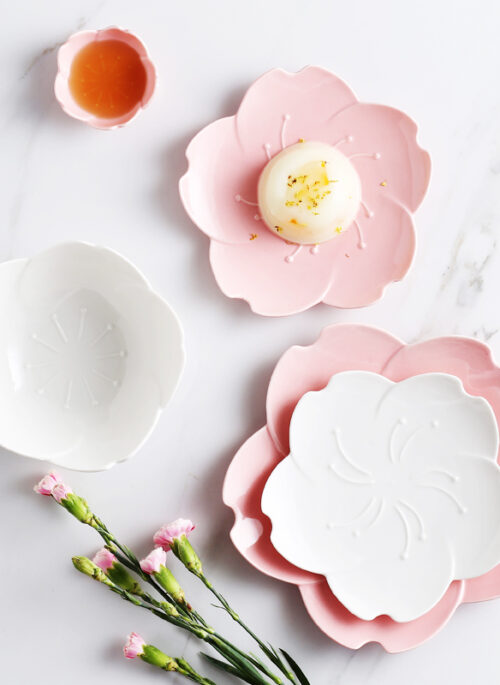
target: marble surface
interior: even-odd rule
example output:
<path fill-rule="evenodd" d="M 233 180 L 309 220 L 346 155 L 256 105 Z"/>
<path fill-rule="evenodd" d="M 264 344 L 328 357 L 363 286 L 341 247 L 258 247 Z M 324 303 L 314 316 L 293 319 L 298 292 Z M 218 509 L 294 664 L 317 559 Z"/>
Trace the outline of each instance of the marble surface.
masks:
<path fill-rule="evenodd" d="M 287 0 L 240 2 L 225 0 L 180 2 L 117 0 L 54 0 L 50 3 L 2 0 L 0 107 L 0 260 L 29 255 L 60 241 L 81 239 L 110 246 L 133 260 L 182 316 L 187 338 L 188 365 L 180 389 L 138 457 L 103 474 L 66 474 L 75 489 L 83 493 L 118 533 L 143 554 L 158 524 L 182 514 L 198 521 L 195 540 L 213 577 L 257 631 L 290 651 L 302 663 L 314 685 L 497 683 L 500 664 L 498 641 L 500 601 L 462 607 L 441 633 L 417 650 L 394 656 L 371 644 L 355 653 L 333 644 L 311 624 L 295 589 L 260 575 L 238 556 L 227 539 L 232 517 L 220 502 L 223 474 L 237 446 L 264 423 L 264 399 L 269 376 L 279 355 L 291 344 L 312 342 L 326 324 L 338 321 L 364 322 L 384 327 L 409 342 L 454 332 L 487 341 L 500 360 L 500 256 L 497 246 L 500 217 L 500 94 L 498 80 L 500 6 L 492 0 L 403 3 L 396 0 L 349 3 Z M 293 71 L 309 63 L 323 64 L 347 80 L 362 100 L 391 104 L 411 114 L 420 125 L 420 143 L 432 153 L 433 169 L 430 190 L 417 216 L 418 252 L 409 277 L 388 290 L 384 300 L 362 311 L 336 311 L 323 306 L 283 320 L 253 316 L 244 302 L 227 300 L 218 290 L 208 266 L 208 242 L 183 213 L 176 184 L 185 167 L 184 148 L 195 131 L 215 118 L 233 113 L 248 84 L 259 74 L 278 65 Z M 172 654 L 184 654 L 197 663 L 198 645 L 75 574 L 69 561 L 71 554 L 92 554 L 97 542 L 92 533 L 30 490 L 47 465 L 0 452 L 0 527 L 4 558 L 0 572 L 2 599 L 0 629 L 1 683 L 137 683 L 181 682 L 178 678 L 123 659 L 120 651 L 124 635 L 134 629 Z M 73 31 L 118 24 L 136 31 L 149 47 L 160 74 L 159 88 L 148 110 L 128 128 L 109 133 L 92 130 L 62 114 L 52 94 L 57 46 Z M 184 583 L 194 603 L 206 606 L 210 598 L 190 579 Z M 213 609 L 209 614 L 235 639 L 239 632 Z"/>

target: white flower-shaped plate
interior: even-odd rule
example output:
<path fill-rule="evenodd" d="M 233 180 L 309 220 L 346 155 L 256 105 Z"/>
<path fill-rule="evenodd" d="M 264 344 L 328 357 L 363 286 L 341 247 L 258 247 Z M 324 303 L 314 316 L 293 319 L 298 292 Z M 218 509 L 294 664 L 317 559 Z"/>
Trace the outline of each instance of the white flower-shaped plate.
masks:
<path fill-rule="evenodd" d="M 179 320 L 167 303 L 151 289 L 147 281 L 131 263 L 111 250 L 82 243 L 69 243 L 54 247 L 30 259 L 20 259 L 0 264 L 0 445 L 14 452 L 72 469 L 91 471 L 106 469 L 136 452 L 149 435 L 177 386 L 184 364 L 183 334 Z"/>
<path fill-rule="evenodd" d="M 325 576 L 333 593 L 350 612 L 367 621 L 384 614 L 401 623 L 420 617 L 436 605 L 454 579 L 474 578 L 489 571 L 500 562 L 500 469 L 496 462 L 498 449 L 498 428 L 493 411 L 485 399 L 468 395 L 457 377 L 440 373 L 423 374 L 395 383 L 378 374 L 362 371 L 349 371 L 334 375 L 325 389 L 304 394 L 296 406 L 290 425 L 290 454 L 274 469 L 263 491 L 262 510 L 272 519 L 272 544 L 283 557 L 299 568 Z"/>

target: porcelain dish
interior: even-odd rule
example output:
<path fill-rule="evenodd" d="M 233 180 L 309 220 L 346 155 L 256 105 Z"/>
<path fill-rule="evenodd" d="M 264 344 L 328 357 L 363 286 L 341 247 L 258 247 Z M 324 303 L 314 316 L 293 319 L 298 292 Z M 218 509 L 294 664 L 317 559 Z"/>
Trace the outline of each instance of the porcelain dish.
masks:
<path fill-rule="evenodd" d="M 493 411 L 485 399 L 466 394 L 459 379 L 448 374 L 426 373 L 395 383 L 381 375 L 365 371 L 348 371 L 335 374 L 323 390 L 305 393 L 296 405 L 290 424 L 290 454 L 274 469 L 263 491 L 262 510 L 272 521 L 271 543 L 283 557 L 300 568 L 324 575 L 334 595 L 353 614 L 368 621 L 385 614 L 398 622 L 411 622 L 428 612 L 439 602 L 453 580 L 478 577 L 500 563 L 500 468 L 496 462 L 498 451 L 498 429 Z"/>
<path fill-rule="evenodd" d="M 134 454 L 147 438 L 177 386 L 184 364 L 183 328 L 173 310 L 149 285 L 143 276 L 130 262 L 111 250 L 82 243 L 61 244 L 28 259 L 19 259 L 0 264 L 0 312 L 5 323 L 0 333 L 0 445 L 14 452 L 72 469 L 91 471 L 104 470 Z"/>
<path fill-rule="evenodd" d="M 66 114 L 95 128 L 103 130 L 112 130 L 124 126 L 132 121 L 147 105 L 151 99 L 155 90 L 157 79 L 155 67 L 143 42 L 130 32 L 117 26 L 113 26 L 105 29 L 82 31 L 74 34 L 59 48 L 57 60 L 58 68 L 54 86 L 55 97 Z M 83 109 L 75 100 L 70 90 L 69 81 L 71 66 L 74 58 L 79 51 L 91 42 L 104 40 L 119 40 L 124 42 L 136 51 L 140 57 L 146 73 L 146 87 L 141 101 L 127 113 L 114 118 L 107 118 L 99 117 Z"/>
<path fill-rule="evenodd" d="M 400 652 L 419 645 L 444 627 L 461 603 L 500 597 L 500 566 L 496 560 L 498 512 L 496 496 L 500 405 L 500 370 L 493 361 L 488 346 L 470 338 L 448 337 L 407 345 L 383 331 L 363 325 L 339 324 L 326 327 L 318 339 L 307 347 L 292 347 L 281 357 L 271 377 L 267 397 L 267 424 L 244 443 L 229 466 L 224 485 L 224 502 L 234 510 L 235 522 L 230 536 L 240 553 L 261 572 L 298 586 L 308 612 L 320 629 L 338 643 L 356 649 L 369 642 L 379 642 L 388 652 Z M 376 547 L 386 560 L 364 569 L 365 576 L 352 579 L 354 585 L 335 583 L 343 575 L 333 566 L 332 584 L 327 581 L 331 558 L 317 550 L 305 555 L 298 549 L 292 550 L 280 518 L 290 503 L 281 477 L 290 467 L 289 455 L 305 450 L 300 415 L 302 402 L 324 402 L 340 407 L 339 417 L 330 418 L 330 427 L 340 429 L 340 449 L 332 432 L 317 439 L 318 454 L 325 460 L 323 441 L 328 439 L 328 481 L 345 501 L 346 491 L 360 490 L 349 511 L 354 516 L 370 503 L 366 518 L 355 523 L 335 510 L 324 512 L 324 500 L 318 496 L 316 512 L 309 511 L 303 527 L 317 543 L 327 535 L 340 535 L 339 549 L 356 555 L 354 545 L 383 537 L 385 524 L 394 527 L 390 539 Z M 370 468 L 360 458 L 358 431 L 353 431 L 352 407 L 356 397 L 356 415 L 368 426 L 377 459 Z M 439 579 L 429 600 L 414 589 L 421 582 L 416 569 L 420 563 L 437 567 Z M 468 526 L 483 504 L 472 486 L 480 481 L 486 492 L 482 517 L 488 537 L 470 541 Z M 371 590 L 390 585 L 395 567 L 406 592 L 416 593 L 418 598 L 399 602 Z M 435 468 L 447 473 L 422 475 L 418 460 L 430 436 L 432 451 L 445 461 Z M 275 470 L 281 485 L 283 507 L 264 497 L 264 505 L 271 519 L 263 512 L 262 498 Z M 399 499 L 412 509 L 395 500 L 384 478 L 385 469 L 399 469 Z M 389 400 L 382 412 L 386 424 L 373 422 L 373 406 L 385 393 Z M 366 408 L 351 387 L 353 376 L 343 372 L 351 372 L 365 384 Z M 353 464 L 368 472 L 363 477 L 374 481 L 363 485 L 345 482 L 335 474 L 361 479 Z M 433 403 L 422 403 L 416 386 L 430 382 Z M 453 528 L 433 524 L 430 532 L 428 518 L 440 510 Z M 468 418 L 461 420 L 456 437 L 447 428 L 457 425 L 457 416 L 464 410 Z M 446 536 L 445 549 L 435 548 L 431 538 Z M 364 596 L 359 594 L 357 581 L 366 582 L 371 592 Z M 394 430 L 392 453 L 395 461 L 403 456 L 403 466 L 391 462 L 390 439 Z M 341 400 L 335 396 L 335 377 L 343 388 Z M 378 514 L 383 493 L 387 522 Z M 317 467 L 314 457 L 304 465 L 305 473 Z M 407 430 L 424 426 L 401 451 L 411 435 Z M 292 525 L 299 539 L 307 533 Z M 357 569 L 357 556 L 351 556 L 349 563 Z M 491 558 L 483 542 L 491 540 Z M 345 529 L 336 530 L 336 523 L 348 523 Z M 375 547 L 366 547 L 363 553 L 374 554 Z M 331 589 L 336 588 L 351 611 Z M 450 573 L 450 558 L 458 562 Z M 388 558 L 387 576 L 381 570 Z M 458 453 L 458 459 L 451 463 L 449 458 Z M 436 488 L 417 487 L 417 482 Z M 373 538 L 362 533 L 366 527 Z M 414 509 L 424 526 L 422 531 Z M 363 505 L 354 512 L 354 503 Z M 415 481 L 407 483 L 409 473 Z M 486 470 L 491 473 L 484 483 Z M 482 553 L 473 546 L 478 542 Z"/>
<path fill-rule="evenodd" d="M 281 316 L 305 310 L 320 302 L 343 308 L 363 307 L 380 298 L 388 284 L 403 278 L 411 264 L 415 249 L 415 233 L 412 216 L 424 197 L 430 178 L 430 157 L 416 142 L 417 127 L 409 117 L 393 108 L 359 102 L 349 87 L 335 75 L 320 67 L 310 66 L 294 74 L 277 68 L 260 77 L 247 91 L 236 114 L 211 123 L 194 137 L 186 150 L 189 166 L 180 183 L 180 193 L 185 209 L 193 221 L 210 239 L 210 262 L 218 285 L 227 296 L 246 300 L 255 313 L 270 316 Z M 330 147 L 333 164 L 353 177 L 344 199 L 346 203 L 356 200 L 356 212 L 346 212 L 348 226 L 335 226 L 336 237 L 320 244 L 298 245 L 283 239 L 283 226 L 266 226 L 263 217 L 268 215 L 260 205 L 258 189 L 262 172 L 291 150 L 300 151 L 300 142 Z M 345 179 L 332 177 L 327 196 L 333 198 Z M 291 197 L 284 208 L 285 214 L 294 203 Z"/>

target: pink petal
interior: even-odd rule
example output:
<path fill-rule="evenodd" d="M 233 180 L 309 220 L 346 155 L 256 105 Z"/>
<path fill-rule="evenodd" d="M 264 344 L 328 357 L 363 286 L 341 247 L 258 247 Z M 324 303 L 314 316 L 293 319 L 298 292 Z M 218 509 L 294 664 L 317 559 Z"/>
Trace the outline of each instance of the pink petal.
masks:
<path fill-rule="evenodd" d="M 365 306 L 379 299 L 388 283 L 402 279 L 410 267 L 415 251 L 415 233 L 411 217 L 406 210 L 386 197 L 380 197 L 376 202 L 369 205 L 372 217 L 368 216 L 362 207 L 356 220 L 359 225 L 360 235 L 353 224 L 346 232 L 342 253 L 338 253 L 332 265 L 332 280 L 330 288 L 323 298 L 324 303 L 337 307 L 348 308 Z M 360 249 L 361 239 L 365 245 L 364 249 Z"/>
<path fill-rule="evenodd" d="M 464 591 L 464 581 L 456 581 L 452 583 L 444 596 L 433 609 L 418 619 L 405 623 L 397 623 L 385 615 L 370 621 L 363 621 L 347 611 L 332 593 L 326 581 L 322 579 L 319 583 L 300 586 L 300 590 L 307 609 L 311 617 L 318 627 L 332 639 L 351 649 L 357 649 L 369 642 L 379 642 L 388 652 L 395 653 L 410 649 L 426 641 L 445 625 L 461 602 Z"/>
<path fill-rule="evenodd" d="M 36 493 L 46 496 L 51 496 L 54 488 L 57 484 L 62 482 L 61 476 L 55 472 L 51 472 L 44 476 L 33 488 Z"/>
<path fill-rule="evenodd" d="M 466 391 L 472 395 L 480 395 L 486 398 L 491 405 L 500 424 L 500 370 L 493 361 L 489 347 L 483 343 L 469 338 L 458 337 L 437 338 L 423 342 L 405 346 L 398 355 L 391 360 L 384 373 L 387 378 L 396 381 L 421 373 L 439 372 L 448 373 L 459 378 L 462 382 Z"/>
<path fill-rule="evenodd" d="M 244 155 L 235 133 L 235 117 L 229 117 L 212 123 L 195 136 L 188 146 L 186 153 L 189 163 L 188 172 L 181 178 L 179 187 L 182 201 L 187 212 L 192 220 L 201 230 L 214 239 L 228 243 L 246 243 L 250 234 L 255 230 L 257 223 L 254 217 L 258 212 L 258 207 L 248 205 L 235 199 L 238 195 L 250 202 L 257 202 L 257 181 L 266 160 L 262 147 L 250 151 Z"/>
<path fill-rule="evenodd" d="M 289 451 L 289 425 L 291 416 L 298 401 L 305 392 L 324 388 L 333 374 L 350 369 L 366 370 L 381 373 L 388 361 L 402 347 L 402 343 L 395 338 L 380 330 L 366 326 L 346 324 L 330 326 L 324 329 L 320 336 L 312 345 L 305 347 L 294 346 L 287 350 L 278 362 L 271 379 L 268 391 L 267 402 L 268 429 L 277 447 L 285 456 Z"/>
<path fill-rule="evenodd" d="M 52 491 L 52 495 L 55 500 L 60 504 L 63 500 L 67 499 L 68 495 L 73 493 L 72 489 L 64 484 L 65 483 L 60 482 L 55 485 Z"/>
<path fill-rule="evenodd" d="M 261 496 L 266 481 L 276 465 L 285 455 L 278 452 L 266 428 L 262 428 L 245 442 L 234 458 L 227 472 L 224 484 L 223 497 L 225 504 L 233 509 L 236 520 L 231 532 L 232 541 L 241 554 L 255 567 L 266 574 L 284 581 L 299 584 L 317 582 L 318 576 L 299 569 L 291 564 L 278 554 L 272 545 L 270 539 L 271 525 L 269 520 L 261 511 Z"/>
<path fill-rule="evenodd" d="M 332 116 L 342 109 L 356 102 L 354 95 L 342 81 L 329 72 L 317 67 L 309 67 L 295 74 L 277 69 L 269 72 L 256 81 L 247 91 L 236 117 L 229 117 L 216 121 L 205 128 L 190 142 L 186 152 L 190 167 L 180 182 L 180 192 L 183 203 L 193 222 L 210 237 L 222 242 L 234 244 L 246 244 L 251 234 L 261 227 L 254 218 L 258 213 L 258 207 L 235 201 L 237 195 L 250 202 L 256 202 L 258 177 L 268 160 L 264 146 L 268 142 L 274 155 L 281 149 L 281 134 L 284 113 L 293 113 L 286 125 L 286 144 L 296 142 L 301 136 L 322 139 L 322 131 L 327 130 Z M 314 109 L 310 104 L 314 98 Z"/>
<path fill-rule="evenodd" d="M 148 554 L 146 558 L 142 559 L 140 562 L 140 566 L 143 572 L 149 574 L 153 574 L 159 572 L 162 565 L 165 565 L 166 561 L 166 552 L 161 547 L 157 547 Z"/>
<path fill-rule="evenodd" d="M 178 539 L 184 535 L 187 536 L 195 529 L 195 526 L 191 520 L 179 518 L 169 524 L 165 524 L 154 534 L 153 541 L 157 547 L 161 547 L 166 551 L 168 551 L 174 539 Z"/>
<path fill-rule="evenodd" d="M 127 641 L 123 649 L 124 655 L 126 658 L 133 659 L 139 656 L 143 653 L 143 649 L 146 644 L 145 640 L 138 634 L 133 632 L 127 637 Z"/>
<path fill-rule="evenodd" d="M 346 241 L 351 240 L 346 234 L 321 245 L 316 254 L 312 254 L 310 246 L 303 246 L 290 264 L 285 260 L 294 253 L 298 246 L 289 244 L 272 233 L 261 223 L 256 229 L 257 237 L 253 241 L 248 239 L 244 245 L 229 245 L 212 241 L 210 249 L 210 260 L 218 285 L 228 297 L 241 298 L 247 301 L 254 312 L 268 316 L 277 316 L 300 312 L 317 303 L 326 295 L 334 274 L 335 265 L 339 259 L 344 259 Z"/>
<path fill-rule="evenodd" d="M 329 138 L 329 127 L 333 118 L 341 111 L 357 102 L 356 97 L 345 83 L 332 73 L 320 67 L 309 66 L 296 73 L 291 73 L 277 68 L 268 72 L 255 81 L 245 94 L 237 114 L 237 135 L 245 154 L 254 149 L 262 150 L 265 143 L 269 144 L 272 156 L 280 151 L 284 142 L 285 146 L 297 142 L 301 138 L 308 140 L 322 140 L 334 144 L 338 140 Z M 283 134 L 283 142 L 281 134 L 285 115 L 289 116 Z"/>
<path fill-rule="evenodd" d="M 352 157 L 352 162 L 358 171 L 362 182 L 363 199 L 368 202 L 373 200 L 374 196 L 390 196 L 411 211 L 415 211 L 423 199 L 428 186 L 430 175 L 430 158 L 427 152 L 421 149 L 416 141 L 417 126 L 408 116 L 398 110 L 386 106 L 361 103 L 357 103 L 338 114 L 331 122 L 330 138 L 339 140 L 350 135 L 354 138 L 352 142 L 341 144 L 338 149 L 348 156 L 366 152 L 366 156 Z M 373 154 L 381 155 L 378 159 L 373 159 Z"/>
<path fill-rule="evenodd" d="M 94 556 L 92 560 L 99 568 L 105 572 L 110 568 L 111 568 L 116 561 L 117 560 L 114 554 L 105 548 L 101 548 Z"/>
<path fill-rule="evenodd" d="M 464 602 L 474 602 L 483 601 L 500 597 L 500 565 L 498 565 L 487 573 L 481 576 L 474 578 L 465 580 L 465 587 Z"/>
<path fill-rule="evenodd" d="M 397 381 L 413 375 L 432 372 L 448 373 L 461 379 L 465 389 L 469 394 L 482 396 L 489 402 L 495 414 L 498 423 L 500 424 L 500 369 L 494 364 L 490 349 L 484 344 L 478 341 L 466 338 L 456 337 L 444 337 L 406 346 L 401 352 L 390 361 L 383 374 L 392 380 Z"/>

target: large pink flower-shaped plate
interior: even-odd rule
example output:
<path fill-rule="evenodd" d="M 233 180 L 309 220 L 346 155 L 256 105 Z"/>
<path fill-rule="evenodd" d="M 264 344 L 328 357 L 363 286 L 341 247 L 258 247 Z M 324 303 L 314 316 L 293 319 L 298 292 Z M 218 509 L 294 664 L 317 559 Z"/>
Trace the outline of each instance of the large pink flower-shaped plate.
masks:
<path fill-rule="evenodd" d="M 235 512 L 235 523 L 231 532 L 233 542 L 242 555 L 259 570 L 275 578 L 297 585 L 310 615 L 321 630 L 338 643 L 356 649 L 369 642 L 378 642 L 389 652 L 400 652 L 421 644 L 443 627 L 461 603 L 486 600 L 500 596 L 500 566 L 477 578 L 453 582 L 439 602 L 427 613 L 412 622 L 398 623 L 385 615 L 365 622 L 349 612 L 333 595 L 324 577 L 307 572 L 295 567 L 278 554 L 270 541 L 271 523 L 261 510 L 261 497 L 266 482 L 278 463 L 289 454 L 289 425 L 294 408 L 305 392 L 323 389 L 334 374 L 349 370 L 362 370 L 380 374 L 395 382 L 423 373 L 442 372 L 458 377 L 469 394 L 485 398 L 493 409 L 496 420 L 500 423 L 500 369 L 494 364 L 489 348 L 476 340 L 458 337 L 439 338 L 407 346 L 384 331 L 360 325 L 339 324 L 327 327 L 312 345 L 305 347 L 292 346 L 280 359 L 272 375 L 267 396 L 267 424 L 244 443 L 234 458 L 228 470 L 224 485 L 224 502 Z"/>
<path fill-rule="evenodd" d="M 387 284 L 403 278 L 411 264 L 415 248 L 415 234 L 411 216 L 424 197 L 430 177 L 430 157 L 416 142 L 417 126 L 407 115 L 390 107 L 359 102 L 349 87 L 337 77 L 323 68 L 310 66 L 297 73 L 275 69 L 263 75 L 247 91 L 236 115 L 213 122 L 196 135 L 187 148 L 188 170 L 180 182 L 180 193 L 184 206 L 194 223 L 211 238 L 210 262 L 218 284 L 228 297 L 245 299 L 255 313 L 278 317 L 302 311 L 322 301 L 335 307 L 350 308 L 365 306 L 380 298 Z M 362 200 L 355 221 L 337 237 L 318 246 L 299 246 L 288 243 L 265 226 L 260 216 L 257 201 L 258 178 L 267 161 L 284 148 L 303 139 L 333 145 L 351 161 L 361 181 Z"/>

